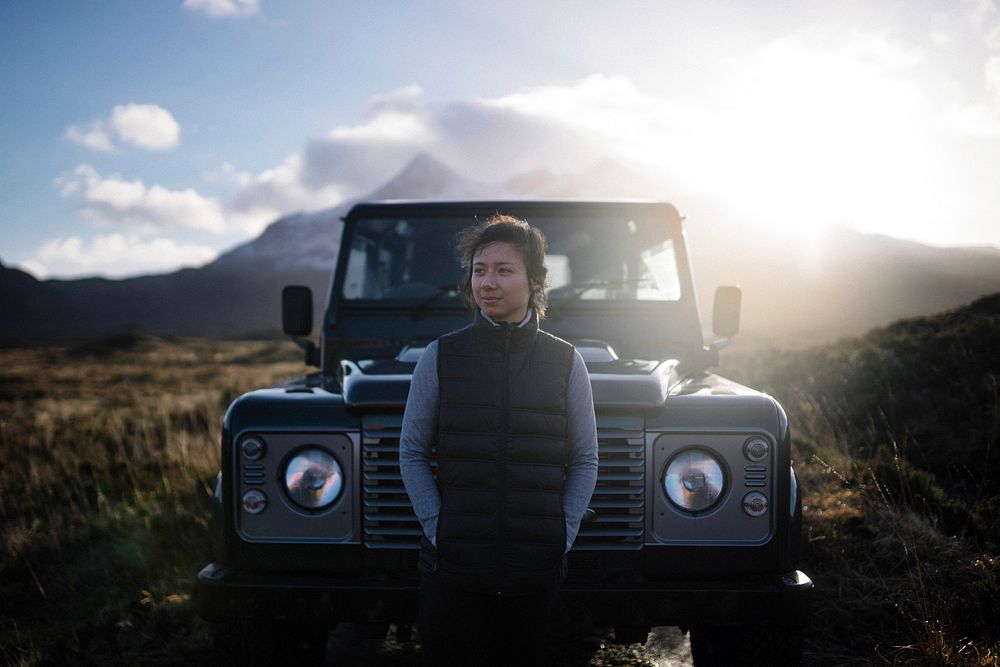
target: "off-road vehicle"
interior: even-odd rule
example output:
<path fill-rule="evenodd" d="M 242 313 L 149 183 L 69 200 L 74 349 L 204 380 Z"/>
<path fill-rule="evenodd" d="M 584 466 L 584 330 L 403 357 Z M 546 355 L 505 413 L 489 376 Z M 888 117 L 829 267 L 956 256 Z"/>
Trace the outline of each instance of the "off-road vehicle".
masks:
<path fill-rule="evenodd" d="M 201 615 L 214 625 L 217 643 L 230 655 L 308 658 L 322 655 L 328 630 L 338 622 L 410 625 L 416 618 L 420 529 L 399 475 L 398 442 L 411 373 L 427 342 L 472 321 L 460 289 L 464 278 L 451 244 L 457 231 L 498 212 L 522 217 L 546 233 L 549 311 L 542 328 L 577 345 L 591 375 L 598 430 L 600 477 L 569 560 L 561 595 L 564 608 L 610 628 L 619 642 L 644 642 L 651 625 L 690 628 L 695 664 L 794 664 L 798 660 L 813 582 L 796 568 L 802 510 L 791 458 L 787 416 L 774 398 L 711 373 L 720 349 L 739 329 L 740 289 L 720 286 L 715 295 L 711 331 L 703 333 L 680 214 L 671 204 L 651 202 L 362 202 L 347 213 L 318 343 L 312 342 L 312 295 L 308 287 L 286 286 L 283 293 L 283 326 L 318 370 L 278 386 L 251 391 L 235 400 L 225 414 L 215 500 L 213 560 L 197 574 L 196 597 Z"/>

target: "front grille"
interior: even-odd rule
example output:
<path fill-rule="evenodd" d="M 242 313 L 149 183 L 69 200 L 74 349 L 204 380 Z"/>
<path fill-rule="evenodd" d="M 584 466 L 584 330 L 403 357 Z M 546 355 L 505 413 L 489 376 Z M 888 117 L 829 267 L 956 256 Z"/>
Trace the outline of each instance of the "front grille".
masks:
<path fill-rule="evenodd" d="M 362 445 L 362 524 L 365 547 L 375 549 L 418 549 L 422 531 L 404 487 L 400 473 L 398 452 L 402 417 L 386 415 L 365 418 L 363 422 Z"/>
<path fill-rule="evenodd" d="M 582 525 L 573 550 L 591 551 L 640 549 L 643 541 L 643 523 L 645 476 L 645 446 L 642 432 L 605 431 L 601 428 L 598 433 L 599 455 L 598 481 L 590 506 L 597 514 Z M 375 549 L 419 549 L 421 527 L 414 513 L 401 479 L 398 454 L 401 417 L 388 415 L 365 418 L 363 425 L 362 451 L 363 529 L 365 547 Z"/>
<path fill-rule="evenodd" d="M 645 445 L 641 432 L 635 437 L 605 437 L 599 430 L 599 467 L 597 484 L 589 506 L 596 514 L 582 524 L 573 550 L 587 551 L 608 550 L 633 550 L 642 548 L 643 536 L 645 473 Z"/>

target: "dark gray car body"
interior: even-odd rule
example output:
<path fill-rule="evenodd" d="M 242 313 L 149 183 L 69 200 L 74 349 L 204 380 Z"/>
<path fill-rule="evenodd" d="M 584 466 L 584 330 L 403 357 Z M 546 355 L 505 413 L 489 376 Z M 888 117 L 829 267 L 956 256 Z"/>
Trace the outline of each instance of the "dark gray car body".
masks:
<path fill-rule="evenodd" d="M 774 398 L 709 372 L 718 350 L 705 344 L 680 215 L 672 205 L 653 202 L 400 202 L 357 204 L 346 216 L 339 258 L 322 323 L 319 346 L 304 345 L 320 370 L 280 386 L 255 390 L 236 399 L 225 415 L 216 499 L 214 560 L 197 575 L 196 595 L 201 615 L 213 621 L 271 615 L 286 619 L 306 618 L 321 625 L 343 621 L 407 623 L 415 619 L 420 528 L 401 484 L 397 454 L 400 424 L 415 360 L 425 342 L 468 323 L 471 315 L 454 293 L 413 292 L 399 299 L 346 299 L 350 253 L 366 248 L 351 236 L 376 220 L 406 220 L 409 229 L 444 219 L 455 222 L 455 229 L 497 212 L 598 230 L 601 220 L 653 220 L 672 245 L 677 277 L 676 299 L 646 301 L 555 298 L 542 328 L 577 344 L 587 361 L 593 387 L 600 453 L 599 479 L 589 515 L 568 558 L 569 573 L 561 592 L 566 603 L 589 610 L 593 620 L 625 630 L 652 626 L 801 628 L 807 620 L 812 581 L 796 568 L 802 503 L 791 463 L 789 426 L 784 411 Z M 343 488 L 335 504 L 313 513 L 291 503 L 283 486 L 283 466 L 302 447 L 320 448 L 334 456 L 343 470 Z M 662 480 L 667 466 L 679 453 L 693 449 L 714 456 L 725 478 L 719 500 L 704 512 L 685 512 L 668 499 Z M 268 497 L 265 510 L 253 515 L 242 509 L 241 498 L 255 488 Z M 241 451 L 248 437 L 265 443 L 265 455 L 250 461 Z M 743 446 L 755 437 L 767 443 L 763 460 L 749 460 Z M 766 511 L 753 517 L 744 506 L 753 492 L 766 497 Z M 301 304 L 292 304 L 290 316 L 308 320 Z M 430 263 L 453 262 L 445 247 Z"/>

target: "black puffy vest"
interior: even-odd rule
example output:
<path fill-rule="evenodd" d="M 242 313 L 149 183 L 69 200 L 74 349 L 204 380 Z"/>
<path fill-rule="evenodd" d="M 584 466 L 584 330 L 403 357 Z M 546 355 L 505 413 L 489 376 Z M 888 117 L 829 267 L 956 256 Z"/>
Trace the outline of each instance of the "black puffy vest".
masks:
<path fill-rule="evenodd" d="M 436 537 L 439 570 L 465 588 L 496 592 L 545 589 L 557 584 L 566 541 L 562 496 L 567 455 L 567 392 L 574 351 L 570 344 L 538 329 L 537 315 L 522 328 L 505 323 L 496 328 L 478 313 L 472 325 L 438 339 L 439 408 L 437 454 L 437 479 L 442 501 Z"/>

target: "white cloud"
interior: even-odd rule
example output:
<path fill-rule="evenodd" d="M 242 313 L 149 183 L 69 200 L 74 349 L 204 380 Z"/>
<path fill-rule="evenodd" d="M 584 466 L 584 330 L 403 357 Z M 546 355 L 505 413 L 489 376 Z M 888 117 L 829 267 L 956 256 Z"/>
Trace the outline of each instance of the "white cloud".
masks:
<path fill-rule="evenodd" d="M 20 263 L 21 268 L 39 277 L 99 275 L 117 277 L 168 271 L 183 267 L 199 266 L 213 260 L 217 255 L 216 251 L 205 246 L 179 243 L 167 238 L 143 239 L 135 236 L 114 233 L 85 240 L 75 236 L 50 240 L 40 247 L 32 257 Z"/>
<path fill-rule="evenodd" d="M 255 14 L 259 11 L 258 0 L 184 0 L 183 7 L 188 10 L 198 12 L 213 18 L 244 17 Z"/>
<path fill-rule="evenodd" d="M 192 189 L 170 190 L 159 185 L 147 186 L 139 179 L 129 181 L 116 174 L 104 178 L 90 165 L 80 164 L 73 173 L 56 179 L 56 185 L 64 196 L 80 195 L 83 215 L 95 222 L 106 225 L 118 225 L 132 228 L 135 232 L 147 234 L 169 229 L 190 229 L 218 234 L 226 231 L 226 223 L 222 205 L 214 198 L 204 197 Z"/>
<path fill-rule="evenodd" d="M 335 182 L 310 187 L 304 184 L 302 173 L 302 157 L 292 154 L 280 165 L 255 175 L 244 172 L 231 172 L 230 178 L 243 185 L 229 203 L 230 222 L 244 232 L 253 235 L 259 233 L 269 223 L 284 214 L 296 211 L 318 209 L 335 205 L 345 198 L 344 186 Z"/>
<path fill-rule="evenodd" d="M 211 176 L 215 182 L 224 181 L 239 187 L 229 205 L 229 216 L 248 230 L 286 213 L 335 205 L 346 198 L 365 195 L 381 185 L 421 150 L 441 159 L 469 180 L 493 183 L 518 173 L 544 166 L 556 171 L 577 171 L 603 157 L 638 158 L 659 157 L 667 129 L 677 111 L 663 101 L 642 93 L 626 78 L 596 74 L 572 85 L 556 85 L 525 89 L 503 97 L 458 101 L 445 104 L 428 103 L 419 86 L 411 85 L 372 99 L 360 122 L 333 128 L 327 135 L 308 141 L 302 153 L 292 155 L 275 167 L 253 175 L 227 165 Z"/>
<path fill-rule="evenodd" d="M 996 109 L 1000 111 L 1000 51 L 988 59 L 985 68 L 986 93 L 988 102 Z"/>
<path fill-rule="evenodd" d="M 253 176 L 249 173 L 239 169 L 231 163 L 227 162 L 220 167 L 203 172 L 203 176 L 206 182 L 216 186 L 233 187 L 248 187 L 253 181 Z"/>
<path fill-rule="evenodd" d="M 92 121 L 87 129 L 82 129 L 77 125 L 72 125 L 67 127 L 64 132 L 64 138 L 72 142 L 90 149 L 105 152 L 109 152 L 113 150 L 113 146 L 103 123 L 99 121 Z"/>
<path fill-rule="evenodd" d="M 580 121 L 579 112 L 585 114 L 582 122 L 586 123 L 596 115 L 622 110 L 631 111 L 648 104 L 648 98 L 641 93 L 627 77 L 593 74 L 573 86 L 550 85 L 524 89 L 487 102 L 498 107 L 511 109 L 527 114 L 551 116 L 570 121 Z"/>
<path fill-rule="evenodd" d="M 384 108 L 395 110 L 411 110 L 419 108 L 423 103 L 423 88 L 416 84 L 411 84 L 396 89 L 387 94 L 377 94 L 373 96 L 368 106 L 369 115 L 374 115 Z"/>
<path fill-rule="evenodd" d="M 429 101 L 415 84 L 372 98 L 358 122 L 337 126 L 273 168 L 252 175 L 228 165 L 217 174 L 237 189 L 226 210 L 231 223 L 251 232 L 284 213 L 325 207 L 374 191 L 419 152 L 432 154 L 469 180 L 488 184 L 543 167 L 556 174 L 578 173 L 605 157 L 639 166 L 652 183 L 671 182 L 669 196 L 720 196 L 764 212 L 791 228 L 805 216 L 842 220 L 891 216 L 892 202 L 909 201 L 907 213 L 933 209 L 910 191 L 927 189 L 929 181 L 951 182 L 932 142 L 913 140 L 944 131 L 942 100 L 928 96 L 918 74 L 928 66 L 926 51 L 890 32 L 879 30 L 832 36 L 811 29 L 785 36 L 719 66 L 713 85 L 698 97 L 674 98 L 651 94 L 625 76 L 594 74 L 576 82 L 525 88 L 494 97 L 440 103 Z"/>
<path fill-rule="evenodd" d="M 660 161 L 663 156 L 657 154 L 657 148 L 664 148 L 663 141 L 681 121 L 682 110 L 669 102 L 643 93 L 626 77 L 594 74 L 571 86 L 550 85 L 527 89 L 483 102 L 488 107 L 505 110 L 526 125 L 526 119 L 544 119 L 546 126 L 563 128 L 562 141 L 548 148 L 553 155 L 566 155 L 570 159 L 567 163 L 552 165 L 558 168 L 580 167 L 580 159 L 593 159 L 605 152 L 641 162 Z"/>
<path fill-rule="evenodd" d="M 364 124 L 348 127 L 339 127 L 330 132 L 329 138 L 335 141 L 379 141 L 409 143 L 426 143 L 430 138 L 428 130 L 420 116 L 409 112 L 386 109 Z"/>
<path fill-rule="evenodd" d="M 179 145 L 181 132 L 180 125 L 169 111 L 155 104 L 142 104 L 131 103 L 124 105 L 115 105 L 108 118 L 91 121 L 85 129 L 78 125 L 70 125 L 65 129 L 63 137 L 68 140 L 94 150 L 109 152 L 115 148 L 111 138 L 114 134 L 118 140 L 146 150 L 161 151 L 173 149 Z"/>
<path fill-rule="evenodd" d="M 159 151 L 168 150 L 177 146 L 180 139 L 180 126 L 169 111 L 155 104 L 139 104 L 132 103 L 125 105 L 118 105 L 113 108 L 108 124 L 122 140 L 143 149 Z"/>
<path fill-rule="evenodd" d="M 874 32 L 855 31 L 849 35 L 844 46 L 843 53 L 857 63 L 865 63 L 883 71 L 903 71 L 912 69 L 921 63 L 924 58 L 923 53 L 917 49 L 909 47 L 897 41 L 893 40 L 888 32 L 883 30 Z"/>
<path fill-rule="evenodd" d="M 1000 24 L 997 24 L 989 31 L 986 37 L 986 47 L 992 51 L 1000 51 Z"/>
<path fill-rule="evenodd" d="M 987 57 L 982 70 L 982 92 L 980 98 L 960 106 L 951 113 L 953 124 L 964 132 L 983 138 L 991 139 L 1000 137 L 1000 25 L 997 21 L 998 10 L 993 0 L 979 0 L 973 6 L 971 14 L 987 52 Z"/>
<path fill-rule="evenodd" d="M 235 200 L 251 199 L 259 207 L 282 212 L 308 207 L 309 198 L 322 191 L 331 197 L 364 195 L 380 185 L 420 150 L 438 157 L 467 179 L 490 183 L 541 166 L 555 172 L 578 172 L 603 157 L 639 164 L 653 176 L 670 178 L 673 195 L 696 194 L 736 198 L 792 227 L 805 216 L 833 219 L 890 215 L 890 202 L 905 199 L 916 209 L 927 204 L 906 193 L 936 177 L 947 182 L 927 144 L 912 139 L 937 131 L 934 106 L 915 77 L 925 62 L 925 52 L 883 31 L 851 33 L 847 38 L 826 38 L 810 31 L 786 36 L 729 64 L 712 91 L 685 104 L 641 90 L 629 77 L 595 74 L 575 83 L 524 88 L 502 96 L 438 104 L 427 101 L 417 86 L 375 98 L 359 123 L 337 127 L 323 137 L 309 141 L 303 152 L 255 179 Z"/>
<path fill-rule="evenodd" d="M 19 268 L 39 279 L 44 279 L 48 277 L 49 273 L 47 267 L 38 261 L 33 259 L 27 259 L 19 262 Z"/>
<path fill-rule="evenodd" d="M 992 22 L 996 16 L 998 12 L 997 6 L 993 0 L 967 0 L 966 4 L 970 9 L 969 14 L 974 23 L 979 26 Z"/>
<path fill-rule="evenodd" d="M 955 109 L 951 112 L 950 119 L 952 125 L 962 132 L 983 139 L 991 139 L 1000 137 L 1000 119 L 995 111 L 988 105 L 980 103 L 975 103 L 962 106 Z"/>
<path fill-rule="evenodd" d="M 535 112 L 551 101 L 541 100 L 521 106 L 492 99 L 482 99 L 439 104 L 427 102 L 418 86 L 410 86 L 374 98 L 360 123 L 336 127 L 325 136 L 310 140 L 298 159 L 297 172 L 285 184 L 270 180 L 269 185 L 300 201 L 304 194 L 320 191 L 339 193 L 343 197 L 364 195 L 379 186 L 418 152 L 426 151 L 452 166 L 470 180 L 494 181 L 517 172 L 535 168 L 541 164 L 557 168 L 576 168 L 609 152 L 605 135 L 595 140 L 587 136 L 590 125 L 576 121 L 590 110 L 585 107 L 600 95 L 593 91 L 594 83 L 589 79 L 575 86 L 555 86 L 539 91 L 524 91 L 519 99 L 532 98 L 547 94 L 581 99 L 579 104 L 567 99 L 557 114 Z"/>

